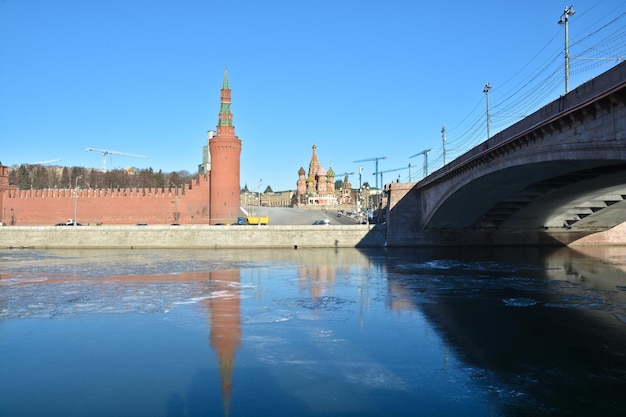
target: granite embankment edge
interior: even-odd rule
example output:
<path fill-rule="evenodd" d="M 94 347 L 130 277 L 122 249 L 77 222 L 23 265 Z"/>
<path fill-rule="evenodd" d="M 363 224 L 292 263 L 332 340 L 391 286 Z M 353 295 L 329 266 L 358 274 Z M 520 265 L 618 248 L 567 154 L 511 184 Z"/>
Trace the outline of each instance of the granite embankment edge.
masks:
<path fill-rule="evenodd" d="M 171 226 L 167 225 L 143 226 L 9 226 L 0 228 L 0 248 L 42 248 L 46 249 L 67 248 L 101 248 L 105 249 L 136 248 L 292 248 L 319 247 L 383 247 L 386 241 L 386 228 L 379 226 L 360 225 L 336 226 L 331 225 L 319 226 L 305 225 L 227 226 L 191 225 Z"/>

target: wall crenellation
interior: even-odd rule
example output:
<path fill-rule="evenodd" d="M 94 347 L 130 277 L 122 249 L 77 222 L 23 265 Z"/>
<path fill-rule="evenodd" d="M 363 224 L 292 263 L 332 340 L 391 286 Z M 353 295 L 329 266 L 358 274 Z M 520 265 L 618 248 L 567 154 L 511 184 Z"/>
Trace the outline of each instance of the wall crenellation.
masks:
<path fill-rule="evenodd" d="M 184 189 L 179 189 L 177 194 L 176 189 L 159 188 L 142 188 L 134 187 L 132 188 L 91 188 L 83 189 L 79 188 L 77 192 L 77 198 L 105 198 L 128 197 L 150 197 L 171 198 L 184 195 Z M 39 198 L 74 198 L 74 189 L 50 189 L 28 190 L 21 190 L 17 189 L 6 191 L 6 197 L 16 199 Z"/>

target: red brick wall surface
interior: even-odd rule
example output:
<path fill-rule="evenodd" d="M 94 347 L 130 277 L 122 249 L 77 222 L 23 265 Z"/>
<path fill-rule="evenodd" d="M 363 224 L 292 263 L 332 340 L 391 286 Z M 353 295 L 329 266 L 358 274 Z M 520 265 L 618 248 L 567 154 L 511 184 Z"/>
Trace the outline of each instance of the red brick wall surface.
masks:
<path fill-rule="evenodd" d="M 210 202 L 211 207 L 210 220 L 211 224 L 232 223 L 236 222 L 237 218 L 240 214 L 240 164 L 241 142 L 235 135 L 221 135 L 219 134 L 209 140 L 209 144 L 211 156 L 211 189 Z"/>
<path fill-rule="evenodd" d="M 122 189 L 79 189 L 75 199 L 73 189 L 53 190 L 18 190 L 0 191 L 0 211 L 2 222 L 8 225 L 53 225 L 74 218 L 74 209 L 76 205 L 77 221 L 82 224 L 136 224 L 140 223 L 157 224 L 208 224 L 209 182 L 201 176 L 199 181 L 187 186 L 183 189 Z M 179 214 L 177 222 L 175 215 L 176 210 Z"/>

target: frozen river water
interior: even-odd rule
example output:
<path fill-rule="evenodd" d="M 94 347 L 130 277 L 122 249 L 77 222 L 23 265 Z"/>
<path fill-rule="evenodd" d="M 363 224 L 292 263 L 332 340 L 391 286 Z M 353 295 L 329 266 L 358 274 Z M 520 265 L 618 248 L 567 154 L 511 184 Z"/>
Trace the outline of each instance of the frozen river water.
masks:
<path fill-rule="evenodd" d="M 361 250 L 353 249 L 265 250 L 109 250 L 0 250 L 0 416 L 422 416 L 626 416 L 626 247 L 577 249 L 558 248 Z"/>

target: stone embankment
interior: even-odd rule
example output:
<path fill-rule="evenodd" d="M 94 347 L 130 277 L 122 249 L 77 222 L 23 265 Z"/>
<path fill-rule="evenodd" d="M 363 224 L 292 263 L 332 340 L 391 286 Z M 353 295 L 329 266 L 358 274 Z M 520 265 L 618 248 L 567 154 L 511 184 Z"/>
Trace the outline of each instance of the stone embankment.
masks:
<path fill-rule="evenodd" d="M 138 248 L 302 248 L 325 247 L 383 247 L 386 241 L 386 229 L 380 226 L 360 225 L 324 225 L 320 226 L 306 225 L 231 226 L 187 225 L 177 226 L 158 225 L 154 226 L 12 226 L 0 227 L 0 248 Z"/>

